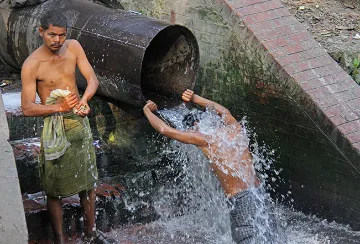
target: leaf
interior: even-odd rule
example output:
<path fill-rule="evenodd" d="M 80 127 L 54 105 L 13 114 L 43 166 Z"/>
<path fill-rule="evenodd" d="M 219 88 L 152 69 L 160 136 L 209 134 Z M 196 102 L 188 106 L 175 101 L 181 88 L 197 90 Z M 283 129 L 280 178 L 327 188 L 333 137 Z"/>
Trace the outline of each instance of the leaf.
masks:
<path fill-rule="evenodd" d="M 356 83 L 360 84 L 360 74 L 356 74 L 358 75 L 354 75 L 354 79 Z"/>
<path fill-rule="evenodd" d="M 353 64 L 355 68 L 358 68 L 360 64 L 359 59 L 355 57 L 353 61 Z"/>
<path fill-rule="evenodd" d="M 115 141 L 115 137 L 113 132 L 111 132 L 109 136 L 109 141 L 114 142 Z"/>

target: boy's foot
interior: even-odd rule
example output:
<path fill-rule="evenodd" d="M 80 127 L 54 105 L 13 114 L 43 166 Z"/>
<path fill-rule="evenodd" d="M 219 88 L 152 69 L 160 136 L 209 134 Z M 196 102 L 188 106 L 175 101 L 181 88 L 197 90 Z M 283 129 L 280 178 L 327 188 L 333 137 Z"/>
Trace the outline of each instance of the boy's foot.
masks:
<path fill-rule="evenodd" d="M 100 231 L 96 231 L 96 233 L 94 237 L 88 238 L 84 237 L 84 240 L 86 244 L 112 244 L 119 243 L 113 239 L 106 237 L 104 233 Z"/>

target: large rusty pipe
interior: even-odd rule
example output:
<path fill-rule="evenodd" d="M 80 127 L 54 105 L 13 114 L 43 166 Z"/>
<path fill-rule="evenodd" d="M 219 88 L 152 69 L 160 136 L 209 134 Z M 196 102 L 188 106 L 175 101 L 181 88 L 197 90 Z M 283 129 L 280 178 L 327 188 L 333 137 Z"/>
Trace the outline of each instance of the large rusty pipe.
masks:
<path fill-rule="evenodd" d="M 37 32 L 37 28 L 40 24 L 39 20 L 42 14 L 49 10 L 58 10 L 66 15 L 69 22 L 68 37 L 78 40 L 82 45 L 100 81 L 100 85 L 97 94 L 118 101 L 141 107 L 146 99 L 143 95 L 149 92 L 165 95 L 178 95 L 185 89 L 194 86 L 195 78 L 199 63 L 199 50 L 195 37 L 186 27 L 165 22 L 136 13 L 117 9 L 113 9 L 85 0 L 49 0 L 41 4 L 23 8 L 13 9 L 6 5 L 6 1 L 0 3 L 0 59 L 14 68 L 19 70 L 25 59 L 38 47 L 43 43 Z M 79 88 L 84 89 L 87 82 L 79 75 L 77 81 Z"/>

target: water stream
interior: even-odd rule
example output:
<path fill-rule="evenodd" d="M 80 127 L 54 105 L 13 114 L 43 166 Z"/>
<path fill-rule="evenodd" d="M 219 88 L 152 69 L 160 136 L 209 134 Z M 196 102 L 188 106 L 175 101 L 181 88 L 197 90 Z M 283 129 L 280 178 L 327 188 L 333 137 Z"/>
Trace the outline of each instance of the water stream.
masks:
<path fill-rule="evenodd" d="M 182 171 L 181 180 L 165 184 L 154 198 L 154 205 L 161 218 L 157 221 L 142 226 L 125 226 L 110 232 L 110 236 L 120 241 L 129 241 L 140 244 L 151 243 L 199 243 L 220 244 L 233 243 L 231 235 L 229 216 L 229 205 L 218 181 L 209 167 L 209 161 L 196 146 L 183 144 L 172 140 L 164 145 L 162 152 L 172 159 L 174 164 L 182 165 Z M 360 232 L 351 230 L 348 226 L 342 225 L 295 211 L 289 207 L 275 203 L 271 201 L 268 192 L 272 190 L 271 183 L 281 180 L 281 173 L 271 168 L 275 160 L 269 156 L 275 153 L 268 148 L 258 146 L 255 141 L 252 146 L 254 155 L 255 166 L 263 182 L 261 187 L 264 191 L 257 191 L 258 197 L 264 205 L 258 206 L 258 215 L 267 221 L 270 215 L 275 219 L 275 227 L 270 227 L 274 239 L 269 240 L 267 236 L 260 236 L 256 243 L 320 244 L 331 243 L 360 243 Z M 189 112 L 188 108 L 183 104 L 173 109 L 159 111 L 159 115 L 170 124 L 181 130 L 185 129 L 181 122 L 185 114 Z M 207 134 L 213 133 L 221 123 L 221 119 L 212 112 L 207 111 L 198 124 L 200 132 Z M 263 233 L 269 230 L 269 226 L 264 225 L 265 221 L 257 221 L 257 229 Z M 246 125 L 246 121 L 242 121 L 242 125 Z M 270 177 L 269 171 L 274 171 Z M 267 155 L 266 159 L 261 155 Z M 266 207 L 267 203 L 271 205 Z"/>

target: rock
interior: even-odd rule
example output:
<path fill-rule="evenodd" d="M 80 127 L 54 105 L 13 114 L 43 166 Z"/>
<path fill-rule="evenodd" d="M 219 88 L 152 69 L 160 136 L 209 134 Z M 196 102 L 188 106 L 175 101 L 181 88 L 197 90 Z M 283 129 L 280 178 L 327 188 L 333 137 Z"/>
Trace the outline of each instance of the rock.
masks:
<path fill-rule="evenodd" d="M 335 28 L 339 30 L 353 30 L 355 27 L 352 25 L 348 25 L 350 26 L 336 26 Z"/>
<path fill-rule="evenodd" d="M 10 80 L 1 80 L 0 85 L 0 87 L 4 87 L 12 83 L 11 82 Z"/>
<path fill-rule="evenodd" d="M 352 38 L 356 39 L 360 39 L 360 35 L 358 33 Z"/>

